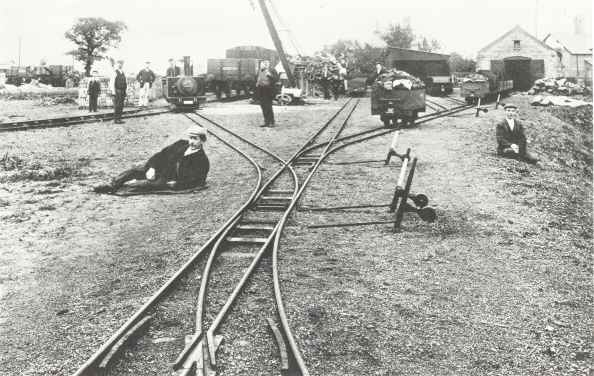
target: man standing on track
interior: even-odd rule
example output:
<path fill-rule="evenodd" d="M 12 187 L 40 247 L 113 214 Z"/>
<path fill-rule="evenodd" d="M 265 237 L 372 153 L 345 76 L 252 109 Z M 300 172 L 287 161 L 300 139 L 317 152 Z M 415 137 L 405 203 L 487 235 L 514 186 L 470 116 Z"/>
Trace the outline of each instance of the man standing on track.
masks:
<path fill-rule="evenodd" d="M 139 72 L 136 78 L 140 85 L 139 96 L 139 107 L 146 107 L 148 106 L 150 90 L 155 79 L 155 75 L 150 68 L 150 63 L 151 62 L 147 61 L 144 69 Z"/>
<path fill-rule="evenodd" d="M 119 124 L 125 123 L 121 119 L 122 114 L 124 106 L 126 95 L 127 86 L 126 77 L 123 71 L 124 60 L 117 60 L 117 67 L 110 83 L 110 89 L 114 95 L 113 99 L 114 109 L 114 123 Z"/>
<path fill-rule="evenodd" d="M 515 159 L 522 160 L 528 163 L 534 164 L 538 162 L 538 158 L 530 154 L 527 150 L 527 144 L 523 123 L 516 119 L 517 115 L 517 106 L 513 104 L 506 104 L 504 108 L 506 112 L 506 119 L 497 124 L 496 128 L 497 150 L 497 154 L 504 157 Z"/>
<path fill-rule="evenodd" d="M 275 94 L 275 84 L 277 80 L 277 75 L 275 70 L 270 68 L 270 61 L 264 60 L 261 64 L 261 68 L 258 77 L 256 87 L 256 99 L 258 99 L 261 107 L 264 119 L 264 123 L 261 127 L 271 127 L 275 125 L 274 115 L 272 105 Z"/>

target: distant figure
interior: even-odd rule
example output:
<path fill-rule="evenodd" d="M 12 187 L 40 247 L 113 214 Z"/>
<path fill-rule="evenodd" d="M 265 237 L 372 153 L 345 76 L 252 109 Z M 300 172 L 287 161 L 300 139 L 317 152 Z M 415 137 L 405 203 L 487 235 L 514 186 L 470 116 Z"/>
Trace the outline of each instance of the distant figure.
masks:
<path fill-rule="evenodd" d="M 261 107 L 264 119 L 264 123 L 261 127 L 271 127 L 275 125 L 274 115 L 272 106 L 272 102 L 275 96 L 275 84 L 277 80 L 277 74 L 275 70 L 270 67 L 270 62 L 266 60 L 262 61 L 256 84 L 256 99 L 258 99 Z"/>
<path fill-rule="evenodd" d="M 126 183 L 132 180 L 139 181 L 135 186 L 143 191 L 166 189 L 186 189 L 204 186 L 209 169 L 209 161 L 204 150 L 204 144 L 207 139 L 207 132 L 205 128 L 193 124 L 187 131 L 187 139 L 181 139 L 163 149 L 151 157 L 145 165 L 128 170 L 119 175 L 108 185 L 99 185 L 94 188 L 95 193 L 114 193 Z"/>
<path fill-rule="evenodd" d="M 150 63 L 148 60 L 145 64 L 145 68 L 141 70 L 138 74 L 136 78 L 140 85 L 139 96 L 139 106 L 144 107 L 148 106 L 150 92 L 152 87 L 152 85 L 155 79 L 155 74 L 150 68 Z"/>
<path fill-rule="evenodd" d="M 535 164 L 539 160 L 527 151 L 527 143 L 524 131 L 524 126 L 520 121 L 516 119 L 517 115 L 517 106 L 512 104 L 506 104 L 504 108 L 506 112 L 506 119 L 497 124 L 496 128 L 497 150 L 497 154 L 504 157 L 522 160 L 528 163 Z"/>
<path fill-rule="evenodd" d="M 110 89 L 114 96 L 113 102 L 114 104 L 114 123 L 119 124 L 125 123 L 121 119 L 122 114 L 124 106 L 126 96 L 127 84 L 126 77 L 123 71 L 123 67 L 124 61 L 119 59 L 116 64 L 116 68 L 113 76 L 110 83 Z"/>
<path fill-rule="evenodd" d="M 330 94 L 331 78 L 331 73 L 328 64 L 324 63 L 323 68 L 322 66 L 321 80 L 321 84 L 324 97 L 324 99 L 329 99 L 331 98 Z"/>
<path fill-rule="evenodd" d="M 381 62 L 376 62 L 374 73 L 374 74 L 372 77 L 371 82 L 375 82 L 381 75 L 387 73 L 387 71 L 384 67 Z"/>
<path fill-rule="evenodd" d="M 166 72 L 166 76 L 169 77 L 176 77 L 181 75 L 181 71 L 179 67 L 177 67 L 174 59 L 172 58 L 171 58 L 168 60 L 170 65 Z"/>
<path fill-rule="evenodd" d="M 89 104 L 89 112 L 97 112 L 97 107 L 98 97 L 100 93 L 101 89 L 101 84 L 98 78 L 98 71 L 94 70 L 89 80 L 88 88 Z"/>

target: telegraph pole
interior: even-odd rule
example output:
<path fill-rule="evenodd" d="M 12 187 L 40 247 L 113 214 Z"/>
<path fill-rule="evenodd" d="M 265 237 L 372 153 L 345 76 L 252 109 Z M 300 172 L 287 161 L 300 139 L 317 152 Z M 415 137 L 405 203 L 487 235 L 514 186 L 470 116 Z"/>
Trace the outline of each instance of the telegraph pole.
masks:
<path fill-rule="evenodd" d="M 21 65 L 21 50 L 22 38 L 20 35 L 18 38 L 18 65 L 19 69 Z"/>
<path fill-rule="evenodd" d="M 267 25 L 270 34 L 273 40 L 273 42 L 277 51 L 288 80 L 291 87 L 295 87 L 295 79 L 290 67 L 289 63 L 283 50 L 282 43 L 279 37 L 276 29 L 273 23 L 267 8 L 265 4 L 265 0 L 259 0 L 259 4 Z"/>

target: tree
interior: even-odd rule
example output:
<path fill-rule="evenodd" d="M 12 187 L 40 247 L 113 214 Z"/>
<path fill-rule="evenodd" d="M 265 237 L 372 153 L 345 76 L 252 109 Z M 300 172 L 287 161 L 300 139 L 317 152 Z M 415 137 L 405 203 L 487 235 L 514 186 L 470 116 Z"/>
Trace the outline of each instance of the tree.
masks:
<path fill-rule="evenodd" d="M 89 76 L 91 68 L 94 62 L 106 58 L 105 54 L 109 48 L 116 48 L 121 41 L 122 37 L 122 32 L 127 29 L 126 25 L 120 21 L 113 22 L 100 18 L 78 18 L 76 22 L 69 31 L 65 32 L 65 37 L 77 45 L 77 49 L 71 51 L 67 53 L 74 56 L 78 60 L 84 63 L 86 76 Z"/>
<path fill-rule="evenodd" d="M 363 44 L 355 40 L 338 40 L 338 41 L 330 45 L 325 46 L 323 51 L 331 54 L 334 56 L 338 56 L 342 54 L 348 59 L 348 70 L 350 75 L 369 74 L 373 73 L 376 61 L 383 61 L 385 58 L 385 49 L 381 47 L 374 47 L 367 43 Z"/>
<path fill-rule="evenodd" d="M 475 72 L 476 68 L 476 61 L 462 57 L 461 55 L 455 52 L 451 52 L 449 60 L 450 72 Z"/>
<path fill-rule="evenodd" d="M 436 51 L 440 49 L 441 48 L 440 44 L 437 40 L 433 39 L 430 42 L 426 37 L 422 37 L 422 39 L 421 40 L 417 42 L 417 49 L 421 51 L 430 52 Z"/>
<path fill-rule="evenodd" d="M 414 34 L 410 25 L 390 24 L 385 31 L 377 30 L 375 32 L 387 45 L 391 47 L 410 48 L 415 38 Z"/>

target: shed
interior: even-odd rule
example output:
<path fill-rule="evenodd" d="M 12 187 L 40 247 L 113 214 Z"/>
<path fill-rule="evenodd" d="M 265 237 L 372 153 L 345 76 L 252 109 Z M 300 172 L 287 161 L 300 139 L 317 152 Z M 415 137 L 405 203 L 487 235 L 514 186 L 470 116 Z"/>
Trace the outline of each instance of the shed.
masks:
<path fill-rule="evenodd" d="M 513 28 L 495 40 L 479 50 L 477 57 L 477 70 L 490 70 L 501 78 L 514 80 L 514 89 L 521 90 L 528 90 L 535 80 L 544 77 L 554 77 L 558 76 L 562 67 L 561 60 L 557 51 L 517 25 Z"/>
<path fill-rule="evenodd" d="M 403 70 L 415 76 L 423 79 L 429 76 L 449 76 L 449 55 L 395 47 L 387 47 L 385 63 L 387 67 Z"/>
<path fill-rule="evenodd" d="M 549 34 L 542 40 L 548 45 L 556 50 L 560 55 L 562 66 L 562 72 L 564 76 L 568 77 L 586 79 L 592 74 L 588 72 L 587 60 L 592 58 L 592 39 L 590 34 L 567 34 L 555 33 Z"/>

